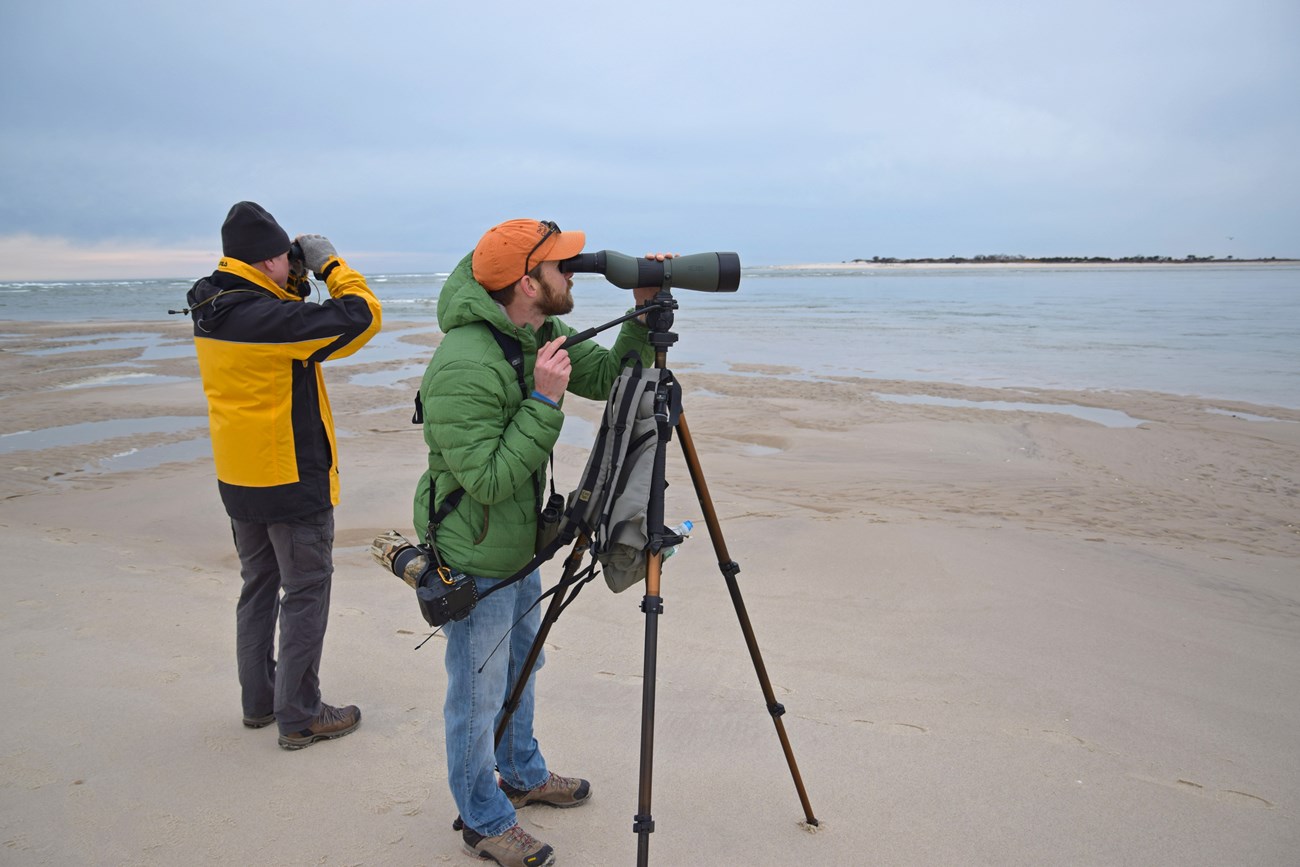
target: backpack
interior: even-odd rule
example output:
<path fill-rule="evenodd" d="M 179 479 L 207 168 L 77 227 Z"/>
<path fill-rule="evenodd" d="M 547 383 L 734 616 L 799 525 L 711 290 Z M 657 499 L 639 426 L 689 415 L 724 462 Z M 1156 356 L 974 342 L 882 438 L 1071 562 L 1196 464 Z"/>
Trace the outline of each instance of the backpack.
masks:
<path fill-rule="evenodd" d="M 615 592 L 621 592 L 644 578 L 650 535 L 648 508 L 651 497 L 655 454 L 661 436 L 666 442 L 681 413 L 681 387 L 670 371 L 660 368 L 643 368 L 639 361 L 622 371 L 612 387 L 598 434 L 578 487 L 570 495 L 561 528 L 561 537 L 580 530 L 590 535 L 593 557 L 600 563 L 607 585 Z"/>

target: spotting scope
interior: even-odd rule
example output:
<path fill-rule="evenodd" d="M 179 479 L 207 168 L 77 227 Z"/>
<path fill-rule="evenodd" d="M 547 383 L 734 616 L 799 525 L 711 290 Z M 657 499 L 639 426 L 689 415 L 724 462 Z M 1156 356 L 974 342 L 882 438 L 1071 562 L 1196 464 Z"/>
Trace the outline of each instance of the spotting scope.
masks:
<path fill-rule="evenodd" d="M 740 283 L 740 262 L 737 254 L 730 252 L 709 252 L 675 257 L 664 261 L 642 258 L 608 250 L 591 253 L 583 253 L 560 262 L 558 268 L 565 273 L 598 273 L 604 275 L 608 282 L 625 289 L 653 286 L 660 286 L 666 289 L 681 288 L 710 292 L 735 292 Z"/>

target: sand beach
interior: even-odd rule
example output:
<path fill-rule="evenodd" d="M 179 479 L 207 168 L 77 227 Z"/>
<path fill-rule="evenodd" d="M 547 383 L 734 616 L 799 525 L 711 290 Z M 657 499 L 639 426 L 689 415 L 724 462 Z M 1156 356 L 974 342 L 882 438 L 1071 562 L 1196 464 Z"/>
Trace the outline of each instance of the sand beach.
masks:
<path fill-rule="evenodd" d="M 670 455 L 669 515 L 697 520 L 697 532 L 665 566 L 659 644 L 651 863 L 662 865 L 1294 865 L 1300 839 L 1300 410 L 1156 393 L 991 388 L 844 377 L 809 380 L 782 366 L 703 373 L 678 364 L 691 429 L 798 764 L 820 827 L 807 827 L 679 453 Z M 143 360 L 135 349 L 95 348 L 105 324 L 7 322 L 0 357 L 0 681 L 8 714 L 0 733 L 0 860 L 7 864 L 462 865 L 442 751 L 442 639 L 429 640 L 409 589 L 370 560 L 368 542 L 388 528 L 409 532 L 411 491 L 425 459 L 419 430 L 408 421 L 417 376 L 384 388 L 354 384 L 349 376 L 403 365 L 386 359 L 327 374 L 343 465 L 331 621 L 321 672 L 326 701 L 359 704 L 365 719 L 356 734 L 294 753 L 278 749 L 274 732 L 241 727 L 233 645 L 239 567 L 206 450 L 206 407 L 192 355 Z M 597 580 L 555 624 L 538 684 L 538 737 L 553 769 L 592 780 L 593 803 L 573 811 L 523 810 L 523 826 L 555 847 L 562 865 L 634 864 L 644 625 L 638 588 L 616 596 Z M 587 455 L 575 436 L 556 451 L 557 488 L 571 487 Z M 188 322 L 113 323 L 110 328 L 187 341 Z M 121 434 L 55 435 L 56 430 L 129 419 Z M 34 356 L 53 337 L 87 337 L 82 351 Z M 591 429 L 600 406 L 570 399 L 573 429 Z M 413 345 L 433 347 L 437 336 L 396 321 Z M 1084 410 L 1107 410 L 1129 424 L 1089 421 Z"/>

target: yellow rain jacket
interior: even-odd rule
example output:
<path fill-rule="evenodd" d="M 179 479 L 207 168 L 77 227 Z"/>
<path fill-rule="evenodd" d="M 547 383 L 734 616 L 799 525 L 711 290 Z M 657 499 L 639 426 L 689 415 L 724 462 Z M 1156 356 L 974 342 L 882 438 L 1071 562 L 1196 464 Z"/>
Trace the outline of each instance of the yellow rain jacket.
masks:
<path fill-rule="evenodd" d="M 321 269 L 331 298 L 323 303 L 306 302 L 291 290 L 280 288 L 258 269 L 227 256 L 211 276 L 197 281 L 188 294 L 198 361 L 209 408 L 210 427 L 219 491 L 229 516 L 243 521 L 276 522 L 312 514 L 339 503 L 338 463 L 333 419 L 319 363 L 353 354 L 381 329 L 381 306 L 361 275 L 335 256 Z"/>

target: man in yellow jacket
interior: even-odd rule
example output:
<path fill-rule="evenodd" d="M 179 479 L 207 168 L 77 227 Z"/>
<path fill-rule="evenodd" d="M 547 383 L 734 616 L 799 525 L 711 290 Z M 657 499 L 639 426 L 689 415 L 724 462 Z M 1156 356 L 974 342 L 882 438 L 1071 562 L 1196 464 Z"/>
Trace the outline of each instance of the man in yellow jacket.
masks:
<path fill-rule="evenodd" d="M 292 750 L 355 731 L 362 715 L 356 706 L 337 708 L 321 702 L 319 667 L 327 623 L 332 575 L 333 511 L 339 496 L 337 449 L 333 421 L 320 363 L 357 352 L 381 327 L 381 306 L 361 275 L 343 262 L 327 239 L 318 235 L 298 236 L 292 261 L 288 234 L 262 206 L 246 201 L 233 205 L 222 227 L 223 255 L 215 272 L 194 285 L 187 295 L 200 371 L 206 396 L 219 492 L 231 521 L 244 584 L 236 610 L 238 668 L 245 726 L 256 729 L 278 722 L 280 746 Z M 306 301 L 308 268 L 327 285 L 331 298 L 320 304 Z M 273 642 L 278 619 L 280 633 L 278 660 Z"/>

